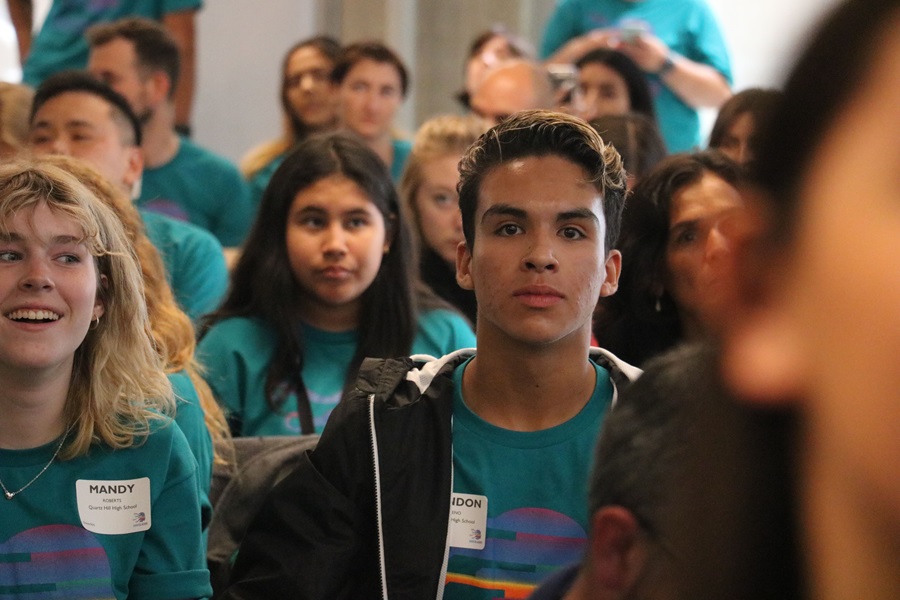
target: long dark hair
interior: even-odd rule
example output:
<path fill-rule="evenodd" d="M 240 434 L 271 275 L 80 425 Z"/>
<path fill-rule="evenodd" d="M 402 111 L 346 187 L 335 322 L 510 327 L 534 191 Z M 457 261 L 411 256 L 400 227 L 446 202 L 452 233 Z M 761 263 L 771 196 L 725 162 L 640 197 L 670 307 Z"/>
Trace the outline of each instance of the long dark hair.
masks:
<path fill-rule="evenodd" d="M 312 136 L 298 145 L 286 158 L 274 174 L 262 198 L 257 219 L 246 241 L 244 251 L 233 272 L 231 286 L 223 305 L 206 319 L 207 328 L 217 322 L 234 316 L 259 318 L 269 324 L 278 336 L 278 345 L 266 380 L 266 396 L 273 410 L 281 406 L 290 392 L 302 393 L 303 385 L 300 375 L 303 363 L 302 319 L 296 308 L 298 298 L 307 293 L 297 282 L 289 262 L 286 246 L 286 220 L 295 196 L 321 179 L 338 174 L 351 180 L 363 190 L 382 215 L 391 245 L 373 282 L 361 297 L 362 308 L 358 326 L 359 342 L 346 377 L 346 382 L 352 382 L 364 357 L 389 357 L 409 354 L 416 330 L 419 305 L 416 266 L 410 234 L 400 212 L 398 197 L 386 168 L 378 156 L 356 138 L 340 133 Z"/>
<path fill-rule="evenodd" d="M 644 114 L 655 122 L 656 116 L 649 84 L 645 74 L 635 62 L 623 53 L 610 49 L 600 48 L 589 52 L 576 61 L 575 65 L 579 70 L 588 64 L 597 63 L 607 66 L 621 76 L 626 85 L 629 97 L 630 111 Z"/>
<path fill-rule="evenodd" d="M 628 175 L 638 181 L 669 154 L 656 121 L 643 114 L 631 111 L 622 115 L 606 115 L 592 119 L 589 123 L 601 136 L 605 142 L 612 144 L 620 154 Z"/>
<path fill-rule="evenodd" d="M 666 250 L 669 236 L 671 200 L 680 190 L 699 181 L 706 173 L 712 173 L 737 188 L 740 181 L 740 167 L 716 150 L 690 154 L 676 154 L 663 160 L 635 186 L 626 202 L 618 247 L 624 256 L 618 291 L 613 295 L 600 300 L 594 331 L 599 344 L 625 360 L 639 365 L 652 356 L 673 346 L 682 339 L 682 325 L 675 302 L 664 286 L 666 279 Z"/>
<path fill-rule="evenodd" d="M 318 36 L 298 42 L 286 52 L 282 62 L 282 76 L 280 94 L 280 99 L 284 113 L 288 119 L 295 140 L 301 140 L 308 136 L 311 132 L 307 124 L 303 123 L 296 115 L 288 98 L 288 86 L 287 73 L 288 65 L 294 53 L 303 48 L 310 47 L 315 49 L 333 65 L 335 64 L 341 51 L 341 47 L 338 41 L 328 36 Z"/>
<path fill-rule="evenodd" d="M 748 112 L 753 118 L 754 127 L 756 132 L 766 129 L 767 121 L 778 104 L 781 94 L 778 90 L 759 88 L 748 88 L 732 96 L 720 109 L 710 134 L 709 143 L 709 148 L 718 148 L 723 145 L 725 137 L 737 119 Z"/>

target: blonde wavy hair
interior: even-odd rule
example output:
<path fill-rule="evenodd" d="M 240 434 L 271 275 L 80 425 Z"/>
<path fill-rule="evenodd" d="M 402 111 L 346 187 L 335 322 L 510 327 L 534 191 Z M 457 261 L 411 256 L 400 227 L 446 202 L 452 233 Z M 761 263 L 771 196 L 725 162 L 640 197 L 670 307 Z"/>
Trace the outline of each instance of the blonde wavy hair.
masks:
<path fill-rule="evenodd" d="M 450 155 L 462 157 L 469 146 L 488 130 L 490 124 L 475 115 L 460 116 L 456 115 L 441 115 L 424 122 L 415 135 L 413 146 L 400 181 L 398 185 L 402 207 L 410 223 L 415 223 L 415 236 L 419 245 L 423 244 L 419 211 L 415 199 L 424 181 L 424 165 L 432 160 Z"/>
<path fill-rule="evenodd" d="M 31 158 L 19 158 L 0 165 L 0 231 L 6 233 L 10 219 L 18 212 L 32 213 L 42 202 L 52 210 L 73 220 L 83 232 L 83 242 L 95 260 L 99 296 L 104 307 L 103 318 L 89 329 L 83 342 L 75 351 L 73 369 L 65 406 L 65 419 L 70 432 L 66 446 L 59 455 L 65 460 L 86 454 L 92 444 L 103 443 L 116 450 L 141 443 L 150 430 L 151 422 L 167 418 L 175 409 L 172 388 L 165 374 L 162 360 L 154 347 L 143 291 L 143 282 L 137 260 L 121 223 L 116 215 L 70 173 L 47 160 Z"/>
<path fill-rule="evenodd" d="M 47 156 L 46 161 L 62 168 L 73 175 L 106 205 L 113 210 L 124 226 L 125 232 L 135 251 L 144 280 L 144 295 L 147 306 L 151 334 L 167 374 L 183 371 L 187 374 L 198 395 L 206 426 L 213 440 L 214 460 L 220 464 L 229 464 L 232 460 L 230 433 L 225 416 L 212 391 L 202 376 L 202 369 L 195 357 L 196 339 L 194 327 L 188 315 L 178 306 L 166 278 L 165 268 L 158 251 L 146 235 L 145 228 L 139 213 L 127 196 L 108 182 L 99 172 L 83 161 L 65 156 Z"/>
<path fill-rule="evenodd" d="M 6 82 L 0 82 L 0 146 L 5 145 L 8 150 L 16 150 L 24 146 L 28 138 L 29 128 L 29 115 L 34 95 L 34 90 L 26 85 Z"/>

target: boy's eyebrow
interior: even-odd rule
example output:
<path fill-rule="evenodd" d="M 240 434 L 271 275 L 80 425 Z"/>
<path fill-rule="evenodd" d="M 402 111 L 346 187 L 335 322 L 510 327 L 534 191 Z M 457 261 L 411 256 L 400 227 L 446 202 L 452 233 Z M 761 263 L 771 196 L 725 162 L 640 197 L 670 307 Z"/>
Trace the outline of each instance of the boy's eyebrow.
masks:
<path fill-rule="evenodd" d="M 522 209 L 503 203 L 490 206 L 483 214 L 481 221 L 483 222 L 490 217 L 497 216 L 505 216 L 523 219 L 527 217 L 526 211 Z"/>
<path fill-rule="evenodd" d="M 599 224 L 599 220 L 595 212 L 587 208 L 576 209 L 562 212 L 557 215 L 557 222 L 562 221 L 582 219 L 587 219 Z"/>
<path fill-rule="evenodd" d="M 505 216 L 523 219 L 527 218 L 527 211 L 507 204 L 502 203 L 493 205 L 487 209 L 482 216 L 482 223 L 488 218 L 495 216 Z M 572 210 L 564 211 L 557 214 L 556 222 L 571 220 L 587 219 L 599 224 L 599 220 L 595 212 L 587 208 L 578 208 Z"/>

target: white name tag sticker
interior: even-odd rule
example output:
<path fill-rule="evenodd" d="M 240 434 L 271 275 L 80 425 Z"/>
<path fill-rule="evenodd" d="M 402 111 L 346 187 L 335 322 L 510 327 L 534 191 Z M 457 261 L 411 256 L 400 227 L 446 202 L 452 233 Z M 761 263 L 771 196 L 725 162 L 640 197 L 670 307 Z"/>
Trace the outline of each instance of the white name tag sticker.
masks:
<path fill-rule="evenodd" d="M 458 493 L 453 493 L 451 499 L 449 537 L 449 543 L 451 547 L 483 550 L 485 546 L 488 508 L 488 498 L 484 496 Z"/>
<path fill-rule="evenodd" d="M 151 528 L 150 481 L 147 477 L 129 480 L 76 480 L 77 505 L 82 526 L 90 532 L 113 535 L 145 531 Z"/>

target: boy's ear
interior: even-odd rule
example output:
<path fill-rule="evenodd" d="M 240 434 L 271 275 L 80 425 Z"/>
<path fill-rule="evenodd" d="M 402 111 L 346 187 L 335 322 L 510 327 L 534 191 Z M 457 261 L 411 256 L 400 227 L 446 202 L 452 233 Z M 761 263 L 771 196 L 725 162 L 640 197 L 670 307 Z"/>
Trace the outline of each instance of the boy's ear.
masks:
<path fill-rule="evenodd" d="M 472 280 L 470 268 L 471 262 L 471 253 L 468 248 L 467 243 L 464 241 L 459 243 L 457 247 L 456 274 L 457 281 L 460 287 L 467 290 L 474 290 L 474 286 Z"/>
<path fill-rule="evenodd" d="M 613 295 L 617 291 L 618 285 L 618 280 L 621 272 L 622 256 L 619 250 L 614 249 L 609 251 L 605 263 L 605 278 L 600 290 L 600 297 L 605 297 Z"/>
<path fill-rule="evenodd" d="M 631 589 L 639 578 L 647 558 L 646 542 L 636 518 L 632 512 L 622 506 L 603 506 L 592 515 L 589 548 L 589 571 L 592 586 L 599 590 L 615 591 L 622 593 Z"/>

